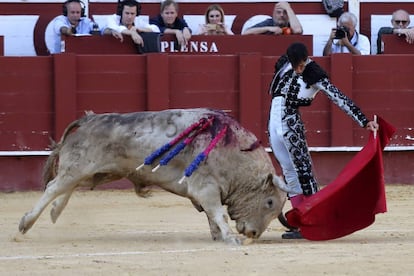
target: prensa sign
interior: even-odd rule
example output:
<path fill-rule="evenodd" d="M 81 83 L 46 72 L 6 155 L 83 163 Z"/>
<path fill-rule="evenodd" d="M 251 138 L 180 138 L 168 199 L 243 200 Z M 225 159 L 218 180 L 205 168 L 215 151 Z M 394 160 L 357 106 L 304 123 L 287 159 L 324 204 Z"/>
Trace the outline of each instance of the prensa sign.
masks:
<path fill-rule="evenodd" d="M 161 52 L 169 52 L 174 53 L 172 52 L 197 53 L 218 53 L 220 52 L 216 42 L 212 41 L 189 41 L 187 45 L 183 45 L 181 46 L 175 41 L 170 40 L 172 41 L 161 41 Z"/>

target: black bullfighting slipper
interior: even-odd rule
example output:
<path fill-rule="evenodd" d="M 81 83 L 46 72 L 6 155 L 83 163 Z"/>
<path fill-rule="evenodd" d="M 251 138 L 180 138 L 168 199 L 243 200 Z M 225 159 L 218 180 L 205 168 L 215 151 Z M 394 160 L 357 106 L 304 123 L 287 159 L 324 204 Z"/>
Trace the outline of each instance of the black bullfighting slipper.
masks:
<path fill-rule="evenodd" d="M 282 239 L 303 239 L 303 236 L 301 234 L 299 230 L 295 229 L 291 229 L 282 234 Z"/>

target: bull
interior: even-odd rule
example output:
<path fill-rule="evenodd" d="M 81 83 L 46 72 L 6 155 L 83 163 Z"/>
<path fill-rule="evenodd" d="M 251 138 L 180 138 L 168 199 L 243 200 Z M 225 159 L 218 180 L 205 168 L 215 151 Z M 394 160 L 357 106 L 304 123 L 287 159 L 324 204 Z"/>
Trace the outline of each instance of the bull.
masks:
<path fill-rule="evenodd" d="M 221 111 L 200 108 L 168 110 L 157 112 L 141 112 L 121 114 L 115 113 L 99 114 L 89 113 L 68 125 L 60 141 L 55 145 L 44 166 L 43 179 L 45 191 L 32 210 L 26 213 L 22 218 L 19 225 L 19 231 L 24 234 L 31 228 L 46 207 L 53 201 L 50 213 L 52 222 L 55 223 L 76 188 L 87 187 L 92 189 L 101 184 L 124 178 L 132 182 L 137 196 L 147 197 L 154 185 L 172 193 L 188 198 L 197 210 L 206 214 L 209 223 L 212 239 L 232 244 L 242 244 L 247 236 L 248 240 L 259 238 L 271 221 L 281 214 L 286 195 L 279 187 L 283 187 L 284 181 L 276 175 L 270 157 L 254 135 L 243 127 L 230 116 Z M 234 233 L 230 227 L 228 217 L 235 221 L 238 234 Z M 179 142 L 183 146 L 174 152 L 166 163 L 165 159 Z M 195 163 L 201 153 L 206 153 L 202 159 Z M 164 164 L 160 167 L 162 159 Z"/>

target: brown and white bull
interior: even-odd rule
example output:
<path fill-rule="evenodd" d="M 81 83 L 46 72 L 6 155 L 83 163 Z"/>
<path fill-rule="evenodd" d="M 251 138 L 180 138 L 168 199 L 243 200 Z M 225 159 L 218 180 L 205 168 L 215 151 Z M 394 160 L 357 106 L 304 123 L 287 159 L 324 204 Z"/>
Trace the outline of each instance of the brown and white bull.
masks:
<path fill-rule="evenodd" d="M 51 211 L 51 221 L 55 222 L 67 204 L 72 193 L 78 187 L 88 187 L 92 189 L 98 185 L 123 178 L 129 179 L 134 185 L 137 195 L 146 196 L 151 186 L 155 185 L 173 193 L 190 199 L 197 210 L 206 212 L 213 240 L 223 240 L 228 243 L 242 244 L 242 237 L 232 232 L 227 216 L 236 221 L 236 230 L 249 238 L 259 238 L 270 222 L 280 215 L 287 195 L 276 186 L 283 186 L 282 180 L 275 175 L 275 171 L 269 156 L 253 134 L 224 112 L 206 109 L 178 109 L 155 112 L 142 112 L 123 114 L 88 114 L 70 124 L 66 129 L 60 141 L 54 148 L 45 165 L 44 174 L 45 192 L 32 210 L 23 216 L 19 225 L 19 231 L 24 234 L 31 228 L 48 204 L 54 201 Z M 194 139 L 166 165 L 154 171 L 157 162 L 137 168 L 149 156 L 163 145 L 168 143 L 181 134 L 192 124 L 204 118 L 212 119 L 210 125 L 195 135 L 193 130 L 188 136 Z M 209 146 L 212 147 L 209 155 L 190 176 L 181 181 L 185 170 L 194 159 Z M 214 139 L 225 126 L 227 132 L 211 146 Z M 166 154 L 159 156 L 158 160 Z"/>

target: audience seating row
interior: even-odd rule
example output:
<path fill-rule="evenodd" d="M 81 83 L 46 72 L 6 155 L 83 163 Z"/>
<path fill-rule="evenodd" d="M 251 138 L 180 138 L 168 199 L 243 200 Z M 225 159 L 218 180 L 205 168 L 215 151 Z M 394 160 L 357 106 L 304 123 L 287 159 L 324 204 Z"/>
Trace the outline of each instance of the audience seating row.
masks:
<path fill-rule="evenodd" d="M 34 29 L 39 19 L 39 15 L 0 15 L 0 35 L 4 36 L 4 54 L 7 56 L 36 56 L 36 51 L 34 45 Z M 328 38 L 330 31 L 336 24 L 335 18 L 332 18 L 325 14 L 298 14 L 298 18 L 302 23 L 304 30 L 304 34 L 309 35 L 313 35 L 313 48 L 315 56 L 321 56 L 323 48 Z M 376 45 L 377 33 L 380 27 L 385 26 L 390 26 L 391 15 L 371 15 L 371 50 L 372 54 L 376 54 Z M 197 30 L 199 25 L 204 22 L 204 15 L 184 15 L 184 18 L 193 30 Z M 242 32 L 250 26 L 264 19 L 269 17 L 269 15 L 257 15 L 246 20 L 242 28 Z M 46 45 L 50 45 L 52 39 L 51 30 L 51 23 L 46 27 L 45 36 Z M 92 17 L 100 26 L 104 26 L 107 15 L 93 15 Z M 226 15 L 226 21 L 229 26 L 233 25 L 236 15 Z M 149 20 L 149 15 L 140 16 L 145 20 Z M 411 21 L 414 22 L 414 16 L 411 16 Z"/>

